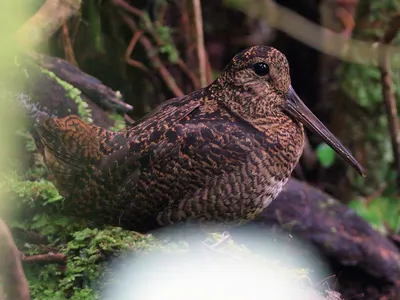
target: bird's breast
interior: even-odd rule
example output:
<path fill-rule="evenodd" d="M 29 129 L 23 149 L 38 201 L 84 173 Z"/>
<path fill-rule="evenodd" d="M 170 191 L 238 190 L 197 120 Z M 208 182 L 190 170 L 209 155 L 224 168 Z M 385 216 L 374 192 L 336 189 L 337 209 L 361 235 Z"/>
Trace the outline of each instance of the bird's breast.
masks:
<path fill-rule="evenodd" d="M 278 195 L 282 190 L 299 159 L 303 145 L 302 140 L 302 129 L 289 134 L 285 133 L 267 136 L 263 133 L 243 130 L 232 130 L 226 129 L 224 136 L 213 140 L 192 157 L 190 166 L 195 169 L 199 169 L 195 173 L 202 178 L 207 178 L 203 186 L 180 203 L 183 211 L 187 210 L 191 207 L 198 207 L 198 215 L 202 215 L 207 220 L 235 224 L 256 218 Z M 215 170 L 214 175 L 208 176 L 203 168 L 210 162 L 209 170 Z"/>
<path fill-rule="evenodd" d="M 130 201 L 130 210 L 143 214 L 147 210 L 150 219 L 156 216 L 158 227 L 187 220 L 204 220 L 211 223 L 236 224 L 256 218 L 282 190 L 299 159 L 303 145 L 303 136 L 302 129 L 291 126 L 285 129 L 277 127 L 268 132 L 263 132 L 227 116 L 214 112 L 210 114 L 192 115 L 191 118 L 174 128 L 176 134 L 179 138 L 175 142 L 169 141 L 170 151 L 158 152 L 159 158 L 141 170 L 139 179 L 134 189 L 126 198 L 131 195 L 135 198 Z"/>

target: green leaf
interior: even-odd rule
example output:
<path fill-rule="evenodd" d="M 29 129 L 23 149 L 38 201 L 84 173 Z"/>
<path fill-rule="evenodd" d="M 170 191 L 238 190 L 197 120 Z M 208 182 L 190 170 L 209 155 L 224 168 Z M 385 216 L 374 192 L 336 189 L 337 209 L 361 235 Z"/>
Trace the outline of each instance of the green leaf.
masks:
<path fill-rule="evenodd" d="M 321 164 L 326 168 L 328 168 L 333 165 L 335 158 L 335 153 L 333 149 L 326 144 L 324 142 L 317 147 L 317 156 Z"/>

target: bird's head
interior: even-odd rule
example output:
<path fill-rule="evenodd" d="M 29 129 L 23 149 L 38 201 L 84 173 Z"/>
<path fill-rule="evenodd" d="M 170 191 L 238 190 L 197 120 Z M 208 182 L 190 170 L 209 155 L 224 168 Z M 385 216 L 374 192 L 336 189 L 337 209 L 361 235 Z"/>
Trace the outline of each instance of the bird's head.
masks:
<path fill-rule="evenodd" d="M 277 123 L 281 120 L 289 118 L 304 125 L 320 137 L 338 153 L 343 158 L 362 175 L 364 175 L 363 169 L 357 161 L 341 143 L 318 119 L 306 106 L 296 93 L 291 84 L 289 65 L 285 55 L 276 49 L 268 46 L 255 46 L 242 51 L 237 54 L 231 61 L 215 82 L 211 86 L 215 87 L 217 98 L 230 110 L 236 115 L 256 126 L 264 124 L 265 125 Z"/>

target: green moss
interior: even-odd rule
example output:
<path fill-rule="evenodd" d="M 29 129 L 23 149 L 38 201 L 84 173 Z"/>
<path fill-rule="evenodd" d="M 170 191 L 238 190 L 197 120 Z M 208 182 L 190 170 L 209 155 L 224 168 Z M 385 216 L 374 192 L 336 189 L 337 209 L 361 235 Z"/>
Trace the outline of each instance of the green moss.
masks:
<path fill-rule="evenodd" d="M 376 67 L 351 63 L 343 63 L 339 73 L 342 89 L 347 95 L 350 100 L 360 107 L 359 111 L 365 116 L 361 119 L 359 115 L 348 118 L 346 129 L 354 141 L 358 144 L 364 157 L 363 167 L 368 170 L 366 179 L 356 175 L 351 176 L 352 184 L 365 195 L 376 194 L 376 190 L 381 190 L 381 194 L 377 197 L 368 201 L 362 198 L 356 199 L 350 203 L 350 207 L 373 225 L 377 229 L 383 233 L 398 232 L 399 228 L 399 221 L 398 214 L 400 207 L 397 197 L 396 174 L 394 168 L 394 159 L 388 127 L 388 119 L 383 103 L 381 77 L 380 70 Z M 354 38 L 372 42 L 383 36 L 389 21 L 398 8 L 398 1 L 393 0 L 367 1 L 359 4 L 356 23 L 358 25 L 353 33 Z M 397 87 L 400 82 L 400 73 L 393 69 L 391 73 L 396 99 L 400 95 Z M 394 46 L 400 44 L 400 36 L 393 41 Z M 377 23 L 380 26 L 372 26 Z M 387 187 L 382 190 L 382 186 Z"/>
<path fill-rule="evenodd" d="M 46 74 L 50 77 L 56 80 L 58 84 L 64 88 L 68 97 L 74 100 L 77 106 L 79 116 L 85 121 L 89 123 L 93 123 L 92 117 L 91 110 L 88 106 L 88 105 L 81 97 L 81 91 L 72 85 L 56 76 L 54 73 L 46 69 L 42 68 L 41 67 L 42 72 Z"/>
<path fill-rule="evenodd" d="M 50 264 L 43 266 L 34 265 L 32 264 L 25 266 L 25 269 L 30 286 L 33 299 L 99 299 L 98 293 L 101 288 L 101 284 L 106 284 L 102 279 L 108 274 L 110 270 L 107 262 L 114 257 L 116 257 L 124 251 L 133 252 L 144 252 L 159 249 L 160 245 L 150 236 L 144 236 L 131 231 L 127 231 L 114 227 L 107 227 L 102 229 L 92 228 L 86 228 L 72 232 L 68 242 L 59 245 L 60 253 L 65 254 L 68 259 L 65 266 Z M 32 247 L 28 251 L 30 255 L 39 253 L 37 247 Z"/>
<path fill-rule="evenodd" d="M 114 126 L 110 127 L 110 129 L 108 130 L 114 131 L 118 131 L 124 129 L 126 125 L 124 118 L 124 117 L 118 114 L 114 113 L 109 115 L 109 118 L 114 121 Z"/>
<path fill-rule="evenodd" d="M 52 264 L 43 266 L 32 263 L 24 266 L 30 286 L 33 299 L 99 299 L 95 288 L 98 279 L 108 271 L 104 267 L 108 260 L 124 250 L 144 252 L 162 248 L 160 243 L 150 236 L 145 236 L 116 227 L 94 228 L 89 228 L 86 221 L 77 219 L 63 215 L 61 208 L 63 199 L 52 183 L 45 179 L 41 179 L 33 181 L 25 179 L 16 173 L 13 173 L 3 177 L 0 188 L 8 191 L 13 198 L 13 202 L 22 210 L 28 212 L 14 219 L 10 224 L 14 228 L 18 228 L 28 232 L 33 232 L 45 237 L 48 242 L 44 245 L 36 245 L 23 240 L 16 240 L 20 249 L 26 256 L 47 253 L 46 249 L 57 249 L 61 253 L 65 254 L 68 259 L 65 268 Z M 51 206 L 52 210 L 48 211 L 44 206 Z"/>
<path fill-rule="evenodd" d="M 172 38 L 172 30 L 170 27 L 166 26 L 157 25 L 156 28 L 156 32 L 159 38 L 162 40 L 163 44 L 159 49 L 160 52 L 165 54 L 168 56 L 168 60 L 172 63 L 176 63 L 178 61 L 179 55 Z"/>

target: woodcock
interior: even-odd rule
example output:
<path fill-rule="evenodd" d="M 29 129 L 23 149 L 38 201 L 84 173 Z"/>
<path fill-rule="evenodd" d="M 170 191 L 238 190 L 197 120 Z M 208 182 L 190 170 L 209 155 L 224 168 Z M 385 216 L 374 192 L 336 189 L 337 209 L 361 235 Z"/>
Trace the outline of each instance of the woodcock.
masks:
<path fill-rule="evenodd" d="M 143 232 L 186 221 L 195 221 L 234 225 L 256 218 L 280 192 L 290 176 L 302 153 L 304 142 L 303 124 L 319 136 L 362 175 L 363 169 L 347 150 L 312 113 L 292 89 L 288 62 L 285 56 L 276 49 L 265 46 L 254 46 L 237 54 L 216 80 L 208 86 L 185 96 L 168 100 L 135 124 L 115 133 L 86 123 L 74 115 L 59 119 L 42 117 L 37 128 L 45 149 L 45 162 L 54 176 L 57 188 L 66 199 L 65 208 L 74 214 L 90 216 L 97 221 Z"/>

